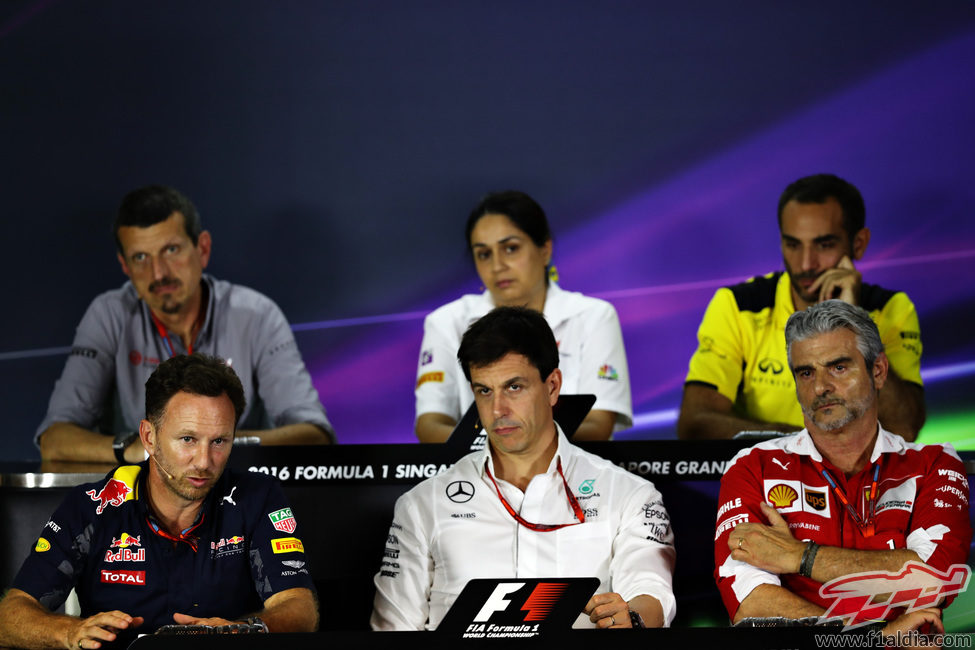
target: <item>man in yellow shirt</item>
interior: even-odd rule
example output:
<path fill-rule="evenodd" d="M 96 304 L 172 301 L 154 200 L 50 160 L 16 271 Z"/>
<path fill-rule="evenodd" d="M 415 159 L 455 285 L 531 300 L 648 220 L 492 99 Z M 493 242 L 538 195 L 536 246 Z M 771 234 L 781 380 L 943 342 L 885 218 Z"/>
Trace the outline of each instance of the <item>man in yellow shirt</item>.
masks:
<path fill-rule="evenodd" d="M 891 368 L 891 377 L 880 394 L 880 421 L 885 428 L 912 442 L 926 419 L 920 370 L 921 344 L 917 313 L 907 294 L 864 283 L 853 262 L 862 258 L 871 237 L 865 225 L 865 206 L 859 191 L 848 182 L 828 173 L 803 177 L 788 186 L 779 199 L 778 218 L 785 271 L 770 273 L 733 286 L 719 289 L 711 300 L 698 331 L 699 344 L 689 364 L 678 423 L 678 436 L 685 439 L 728 438 L 743 430 L 798 431 L 803 427 L 803 417 L 795 398 L 795 384 L 788 367 L 783 327 L 791 314 L 826 299 L 838 299 L 865 308 L 877 324 Z"/>

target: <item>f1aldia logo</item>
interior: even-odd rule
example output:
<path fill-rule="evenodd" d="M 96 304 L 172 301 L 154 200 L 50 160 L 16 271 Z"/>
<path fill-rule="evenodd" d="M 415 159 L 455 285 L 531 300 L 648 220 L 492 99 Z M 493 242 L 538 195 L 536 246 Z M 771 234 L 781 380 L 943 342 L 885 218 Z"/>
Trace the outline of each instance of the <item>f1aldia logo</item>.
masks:
<path fill-rule="evenodd" d="M 567 587 L 568 583 L 552 582 L 540 582 L 535 587 L 523 604 L 520 609 L 527 612 L 523 620 L 527 622 L 536 622 L 543 621 L 547 618 L 555 604 Z M 493 614 L 507 610 L 512 600 L 506 597 L 525 586 L 525 582 L 502 583 L 498 584 L 474 618 L 473 622 L 487 622 Z"/>
<path fill-rule="evenodd" d="M 828 582 L 820 587 L 820 596 L 827 599 L 835 599 L 821 619 L 842 619 L 846 629 L 856 628 L 878 620 L 885 620 L 894 608 L 905 608 L 908 613 L 919 609 L 936 606 L 946 597 L 958 594 L 966 590 L 971 576 L 971 568 L 964 564 L 955 564 L 943 573 L 923 563 L 911 561 L 906 563 L 900 572 L 865 572 L 841 577 Z M 874 600 L 879 596 L 887 596 L 878 601 Z"/>

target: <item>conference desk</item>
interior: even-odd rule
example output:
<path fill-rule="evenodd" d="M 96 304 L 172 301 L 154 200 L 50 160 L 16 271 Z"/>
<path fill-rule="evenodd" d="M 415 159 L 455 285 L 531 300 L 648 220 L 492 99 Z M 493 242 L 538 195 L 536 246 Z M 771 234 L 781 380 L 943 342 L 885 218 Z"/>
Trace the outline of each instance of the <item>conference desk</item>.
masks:
<path fill-rule="evenodd" d="M 380 564 L 396 498 L 418 482 L 449 467 L 465 452 L 449 445 L 349 445 L 302 447 L 235 447 L 229 465 L 241 470 L 260 471 L 280 479 L 301 525 L 308 561 L 319 593 L 322 630 L 367 631 L 373 593 L 372 578 Z M 713 530 L 720 476 L 736 451 L 755 443 L 742 441 L 714 441 L 698 443 L 675 441 L 626 441 L 583 443 L 582 447 L 654 482 L 663 494 L 676 536 L 677 562 L 674 584 L 678 605 L 676 627 L 727 626 L 727 617 L 713 582 Z M 0 533 L 0 584 L 8 585 L 52 512 L 71 486 L 99 479 L 112 468 L 108 465 L 25 463 L 0 463 L 0 521 L 7 522 Z M 975 473 L 975 454 L 963 454 L 969 476 Z"/>

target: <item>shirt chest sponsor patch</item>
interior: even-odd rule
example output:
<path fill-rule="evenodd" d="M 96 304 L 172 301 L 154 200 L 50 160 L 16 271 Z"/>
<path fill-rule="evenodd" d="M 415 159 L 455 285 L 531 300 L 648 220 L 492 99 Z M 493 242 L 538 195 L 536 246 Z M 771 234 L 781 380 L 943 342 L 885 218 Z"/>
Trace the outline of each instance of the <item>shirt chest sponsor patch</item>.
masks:
<path fill-rule="evenodd" d="M 916 477 L 911 477 L 895 487 L 890 488 L 882 491 L 878 500 L 876 508 L 876 514 L 889 510 L 900 510 L 909 512 L 913 511 L 914 503 L 916 499 Z"/>
<path fill-rule="evenodd" d="M 141 536 L 134 536 L 123 531 L 119 537 L 113 537 L 110 547 L 105 551 L 104 562 L 108 563 L 123 562 L 144 562 L 146 558 L 146 553 L 141 544 Z"/>
<path fill-rule="evenodd" d="M 296 528 L 296 520 L 292 512 L 291 508 L 284 508 L 268 514 L 270 520 L 275 529 L 289 534 L 294 532 Z"/>
<path fill-rule="evenodd" d="M 303 545 L 300 539 L 292 537 L 285 538 L 280 538 L 272 539 L 272 550 L 274 554 L 297 552 L 303 552 Z"/>
<path fill-rule="evenodd" d="M 767 479 L 764 482 L 764 492 L 766 500 L 782 514 L 803 512 L 817 515 L 826 518 L 830 518 L 830 501 L 828 493 L 828 486 L 811 486 L 799 481 Z"/>
<path fill-rule="evenodd" d="M 217 558 L 242 553 L 244 550 L 244 536 L 236 535 L 225 538 L 221 538 L 217 541 L 211 541 L 210 547 L 211 549 L 211 556 Z"/>
<path fill-rule="evenodd" d="M 145 586 L 146 582 L 146 578 L 145 571 L 116 570 L 106 570 L 102 569 L 100 575 L 100 582 L 107 584 L 122 584 L 136 586 Z"/>

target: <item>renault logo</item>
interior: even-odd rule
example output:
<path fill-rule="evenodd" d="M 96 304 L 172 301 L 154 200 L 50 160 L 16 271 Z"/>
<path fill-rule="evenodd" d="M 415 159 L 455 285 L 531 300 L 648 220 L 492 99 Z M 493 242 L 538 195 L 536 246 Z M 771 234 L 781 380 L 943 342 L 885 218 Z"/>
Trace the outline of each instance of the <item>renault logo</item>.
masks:
<path fill-rule="evenodd" d="M 474 488 L 473 484 L 467 481 L 454 481 L 447 486 L 446 491 L 446 495 L 452 502 L 459 503 L 465 503 L 472 499 L 474 492 Z"/>

